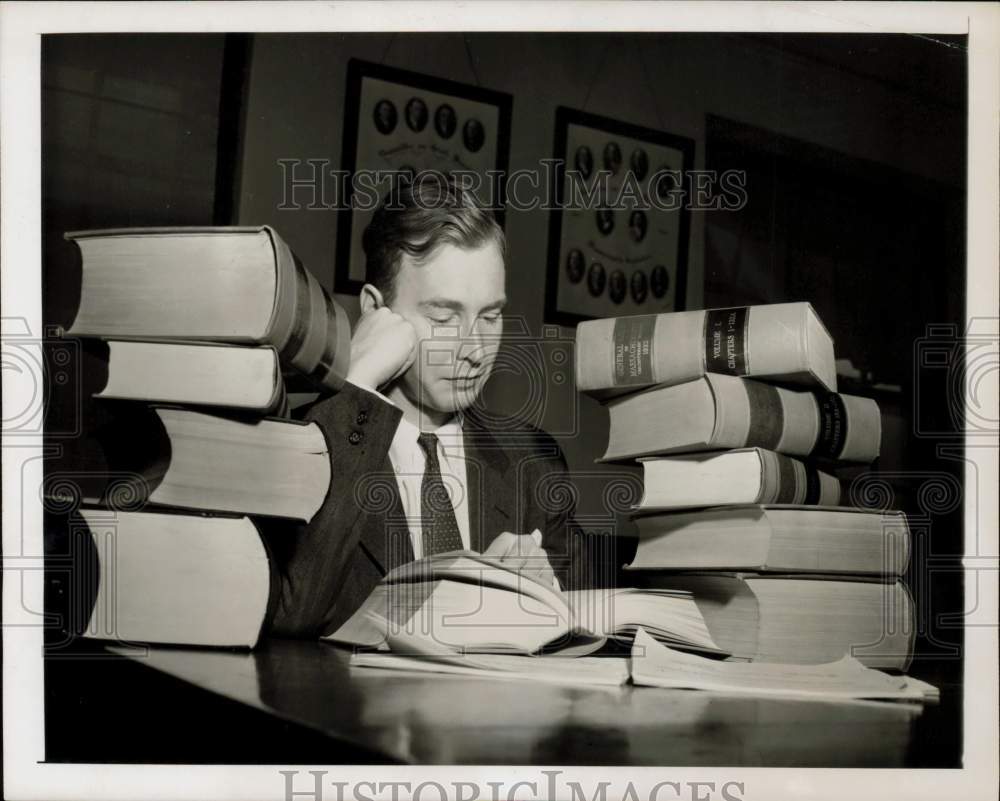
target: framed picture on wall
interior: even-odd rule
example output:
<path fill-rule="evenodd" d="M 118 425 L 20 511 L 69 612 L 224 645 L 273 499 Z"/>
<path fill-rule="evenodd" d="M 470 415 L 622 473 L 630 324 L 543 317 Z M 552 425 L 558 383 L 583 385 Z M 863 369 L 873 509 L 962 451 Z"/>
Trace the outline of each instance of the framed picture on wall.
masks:
<path fill-rule="evenodd" d="M 492 208 L 502 226 L 505 186 L 508 165 L 512 99 L 509 94 L 354 59 L 348 65 L 342 164 L 348 174 L 338 224 L 335 291 L 356 294 L 363 285 L 366 270 L 361 236 L 380 200 L 400 180 L 424 177 L 450 176 L 470 187 L 475 178 L 455 173 L 474 173 L 481 180 L 475 194 L 481 203 Z"/>
<path fill-rule="evenodd" d="M 687 201 L 688 174 L 693 167 L 694 143 L 691 139 L 559 106 L 556 115 L 552 196 L 556 199 L 550 218 L 545 310 L 545 322 L 572 325 L 587 319 L 684 310 L 690 216 Z"/>

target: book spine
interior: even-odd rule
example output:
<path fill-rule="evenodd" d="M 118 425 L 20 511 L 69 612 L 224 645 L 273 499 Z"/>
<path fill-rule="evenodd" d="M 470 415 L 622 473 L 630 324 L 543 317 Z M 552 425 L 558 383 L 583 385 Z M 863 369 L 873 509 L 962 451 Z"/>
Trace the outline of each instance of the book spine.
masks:
<path fill-rule="evenodd" d="M 580 323 L 577 330 L 576 371 L 578 390 L 606 395 L 663 383 L 679 383 L 710 373 L 737 376 L 791 376 L 813 372 L 824 377 L 819 382 L 828 385 L 833 374 L 832 345 L 829 349 L 829 364 L 810 365 L 808 341 L 814 313 L 806 302 L 737 307 L 603 319 Z"/>
<path fill-rule="evenodd" d="M 758 454 L 761 460 L 761 491 L 755 503 L 767 504 L 826 505 L 831 506 L 841 505 L 842 489 L 839 480 L 809 464 L 775 452 L 758 449 Z"/>
<path fill-rule="evenodd" d="M 594 391 L 638 388 L 668 381 L 680 381 L 701 375 L 704 369 L 702 346 L 705 311 L 655 315 L 642 315 L 589 321 L 578 324 L 576 344 L 576 380 L 579 391 Z M 659 349 L 667 350 L 666 357 L 658 353 Z"/>
<path fill-rule="evenodd" d="M 758 447 L 794 456 L 867 463 L 879 456 L 881 429 L 878 405 L 870 399 L 832 393 L 797 392 L 755 381 L 708 374 L 706 378 L 714 395 L 716 419 L 710 447 L 722 449 L 729 448 Z"/>
<path fill-rule="evenodd" d="M 281 360 L 306 377 L 317 386 L 337 391 L 343 386 L 350 363 L 350 328 L 346 313 L 293 254 L 285 242 L 271 229 L 267 228 L 274 247 L 277 276 L 277 288 L 274 309 L 268 328 L 270 342 L 278 349 Z"/>

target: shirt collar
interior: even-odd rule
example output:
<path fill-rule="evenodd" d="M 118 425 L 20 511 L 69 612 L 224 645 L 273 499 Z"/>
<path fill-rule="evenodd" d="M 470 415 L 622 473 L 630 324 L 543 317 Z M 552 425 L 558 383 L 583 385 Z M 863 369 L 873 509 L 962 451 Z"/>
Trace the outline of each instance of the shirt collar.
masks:
<path fill-rule="evenodd" d="M 453 418 L 432 432 L 437 436 L 441 444 L 447 449 L 452 450 L 457 446 L 461 448 L 464 442 L 463 426 L 466 418 L 460 410 Z M 417 426 L 405 418 L 400 418 L 390 449 L 394 456 L 403 454 L 416 444 L 420 432 Z"/>

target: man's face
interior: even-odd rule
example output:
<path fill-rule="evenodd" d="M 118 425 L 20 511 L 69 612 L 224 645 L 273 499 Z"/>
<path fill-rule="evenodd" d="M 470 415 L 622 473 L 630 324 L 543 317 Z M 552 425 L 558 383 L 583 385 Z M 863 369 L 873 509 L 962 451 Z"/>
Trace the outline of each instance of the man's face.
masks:
<path fill-rule="evenodd" d="M 415 405 L 441 412 L 454 412 L 467 408 L 476 400 L 489 376 L 499 347 L 502 328 L 502 310 L 505 303 L 505 267 L 499 248 L 494 242 L 470 251 L 446 243 L 421 265 L 415 265 L 405 253 L 396 278 L 394 298 L 391 308 L 414 325 L 419 342 L 417 356 L 412 366 L 399 380 L 403 392 Z"/>

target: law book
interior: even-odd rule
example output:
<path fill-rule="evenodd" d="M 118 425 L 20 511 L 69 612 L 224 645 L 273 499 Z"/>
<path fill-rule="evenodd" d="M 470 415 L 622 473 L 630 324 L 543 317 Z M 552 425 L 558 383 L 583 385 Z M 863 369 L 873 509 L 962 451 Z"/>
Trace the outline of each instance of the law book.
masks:
<path fill-rule="evenodd" d="M 633 643 L 630 662 L 632 682 L 638 686 L 701 690 L 731 694 L 816 699 L 905 701 L 921 703 L 938 701 L 940 692 L 934 686 L 913 677 L 887 674 L 864 666 L 858 660 L 846 655 L 835 661 L 813 665 L 733 662 L 707 659 L 693 654 L 687 654 L 659 643 L 645 631 L 639 631 Z"/>
<path fill-rule="evenodd" d="M 86 343 L 87 382 L 93 397 L 100 398 L 227 408 L 233 410 L 264 415 L 282 415 L 286 407 L 287 398 L 277 351 L 269 346 L 253 346 L 245 347 L 204 343 L 176 343 L 111 340 L 105 341 L 91 340 Z"/>
<path fill-rule="evenodd" d="M 839 506 L 844 496 L 840 480 L 809 463 L 762 448 L 743 448 L 726 451 L 715 451 L 659 457 L 643 457 L 638 460 L 643 470 L 644 494 L 636 509 L 676 509 L 733 504 L 797 504 Z"/>
<path fill-rule="evenodd" d="M 346 313 L 300 263 L 284 241 L 270 227 L 115 229 L 66 233 L 66 238 L 78 246 L 81 256 L 80 302 L 67 335 L 110 339 L 210 341 L 274 346 L 283 360 L 317 385 L 338 391 L 348 371 L 350 355 L 350 329 Z"/>
<path fill-rule="evenodd" d="M 637 513 L 634 519 L 639 537 L 636 554 L 627 570 L 710 570 L 791 573 L 798 572 L 886 577 L 903 576 L 910 559 L 910 536 L 906 515 L 897 511 L 875 511 L 845 507 L 812 507 L 785 505 L 742 505 L 692 510 Z"/>
<path fill-rule="evenodd" d="M 80 635 L 92 639 L 124 642 L 252 648 L 257 643 L 264 623 L 269 593 L 268 556 L 255 526 L 247 517 L 221 517 L 82 509 L 69 519 L 75 535 L 88 533 L 92 550 L 90 557 L 77 559 L 79 597 L 91 596 L 94 603 Z"/>
<path fill-rule="evenodd" d="M 71 452 L 48 463 L 45 492 L 54 503 L 91 503 L 128 511 L 157 506 L 200 511 L 259 515 L 309 521 L 322 504 L 330 485 L 331 470 L 327 444 L 320 428 L 312 423 L 267 418 L 244 420 L 175 407 L 131 408 L 75 444 Z"/>
<path fill-rule="evenodd" d="M 611 636 L 633 632 L 638 625 L 647 625 L 665 640 L 713 653 L 721 653 L 707 632 L 698 609 L 687 593 L 658 590 L 644 594 L 634 590 L 613 595 L 601 590 L 593 597 L 582 597 L 580 593 L 563 593 L 550 585 L 519 574 L 498 561 L 467 550 L 436 555 L 402 565 L 389 572 L 353 616 L 325 640 L 355 647 L 409 653 L 416 649 L 422 655 L 466 653 L 534 654 L 558 652 L 562 656 L 585 656 L 601 648 Z"/>
<path fill-rule="evenodd" d="M 607 405 L 610 423 L 608 448 L 600 461 L 621 461 L 646 456 L 757 447 L 788 455 L 849 462 L 871 463 L 880 453 L 881 423 L 878 405 L 872 399 L 835 393 L 800 392 L 733 376 L 708 374 L 683 384 L 655 388 L 610 401 Z"/>
<path fill-rule="evenodd" d="M 720 648 L 740 660 L 810 664 L 834 661 L 848 653 L 868 667 L 905 671 L 912 658 L 916 630 L 912 598 L 903 583 L 837 576 L 760 574 L 742 572 L 692 574 L 655 571 L 635 571 L 629 574 L 637 586 L 690 591 L 703 615 L 712 638 Z"/>
<path fill-rule="evenodd" d="M 578 389 L 604 399 L 653 385 L 682 383 L 708 373 L 755 377 L 774 382 L 797 384 L 836 392 L 837 387 L 833 345 L 831 337 L 809 302 L 798 302 L 631 316 L 585 321 L 576 326 L 576 379 Z"/>

